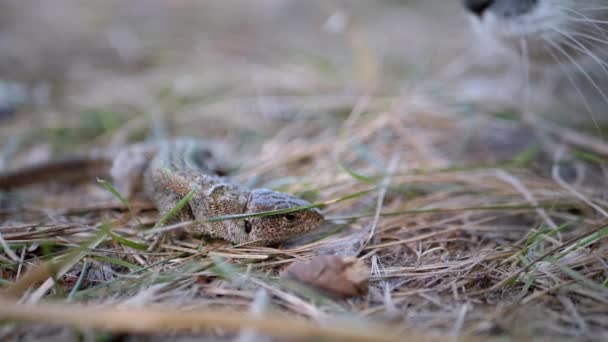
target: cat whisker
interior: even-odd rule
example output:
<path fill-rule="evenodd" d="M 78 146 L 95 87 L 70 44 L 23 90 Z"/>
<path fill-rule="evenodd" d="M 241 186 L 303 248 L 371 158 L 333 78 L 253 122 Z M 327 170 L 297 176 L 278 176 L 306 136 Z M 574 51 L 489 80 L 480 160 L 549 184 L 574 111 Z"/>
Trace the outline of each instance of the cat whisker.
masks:
<path fill-rule="evenodd" d="M 531 88 L 530 79 L 530 62 L 528 48 L 528 44 L 526 38 L 522 37 L 520 40 L 520 45 L 521 55 L 520 53 L 522 68 L 523 80 L 524 84 L 522 89 L 523 107 L 524 111 L 527 112 L 529 111 L 530 101 Z"/>
<path fill-rule="evenodd" d="M 567 38 L 562 42 L 566 45 L 588 56 L 594 60 L 602 69 L 606 73 L 608 73 L 608 69 L 606 69 L 607 63 L 602 60 L 577 39 L 570 34 L 556 28 L 552 28 L 553 31 L 557 32 L 563 36 Z"/>
<path fill-rule="evenodd" d="M 550 49 L 547 50 L 556 61 L 575 90 L 581 98 L 589 116 L 596 128 L 600 131 L 600 127 L 594 115 L 588 100 L 570 73 L 570 72 L 556 55 Z M 606 96 L 596 83 L 585 70 L 576 59 L 569 55 L 561 46 L 550 39 L 543 37 L 543 40 L 549 45 L 547 46 L 554 49 L 561 54 L 568 60 L 570 64 L 574 65 L 583 75 L 598 91 L 604 100 L 608 103 Z"/>
<path fill-rule="evenodd" d="M 596 23 L 590 22 L 591 18 L 589 17 L 584 13 L 580 11 L 562 6 L 558 7 L 566 12 L 569 12 L 580 17 L 580 18 L 574 18 L 578 20 L 583 17 L 584 22 L 589 24 L 596 30 L 605 37 L 608 38 L 606 34 L 607 30 L 603 28 Z M 571 21 L 573 18 L 570 16 L 566 16 L 566 20 Z"/>

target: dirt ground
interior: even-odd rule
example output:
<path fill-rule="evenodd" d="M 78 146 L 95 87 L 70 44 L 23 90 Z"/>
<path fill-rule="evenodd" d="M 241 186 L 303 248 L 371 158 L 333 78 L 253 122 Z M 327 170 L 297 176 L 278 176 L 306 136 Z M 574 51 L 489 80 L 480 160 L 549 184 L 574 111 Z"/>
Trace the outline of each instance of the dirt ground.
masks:
<path fill-rule="evenodd" d="M 147 201 L 124 203 L 93 178 L 77 184 L 52 182 L 0 194 L 0 335 L 3 340 L 154 340 L 158 339 L 261 340 L 357 339 L 362 340 L 603 340 L 608 338 L 608 201 L 606 144 L 601 140 L 546 122 L 544 117 L 522 118 L 514 107 L 463 96 L 458 80 L 474 72 L 462 65 L 475 41 L 458 1 L 303 1 L 291 0 L 233 1 L 141 0 L 95 2 L 71 0 L 3 0 L 0 9 L 0 171 L 99 148 L 115 147 L 138 141 L 188 136 L 217 141 L 228 147 L 222 158 L 230 163 L 234 180 L 251 187 L 265 187 L 297 195 L 321 206 L 327 221 L 319 231 L 275 247 L 234 246 L 184 233 L 150 248 L 162 231 L 154 227 L 159 215 Z M 307 260 L 319 255 L 358 257 L 370 277 L 367 292 L 343 300 L 284 281 L 278 274 L 296 260 Z"/>

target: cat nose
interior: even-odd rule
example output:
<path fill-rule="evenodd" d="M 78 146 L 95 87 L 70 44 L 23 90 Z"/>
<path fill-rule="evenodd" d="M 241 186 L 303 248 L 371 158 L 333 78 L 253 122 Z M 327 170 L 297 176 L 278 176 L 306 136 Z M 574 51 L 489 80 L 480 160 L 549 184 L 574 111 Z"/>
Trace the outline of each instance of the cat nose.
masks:
<path fill-rule="evenodd" d="M 481 17 L 486 9 L 491 6 L 494 1 L 492 0 L 463 0 L 463 3 L 466 8 L 473 13 L 480 17 Z"/>

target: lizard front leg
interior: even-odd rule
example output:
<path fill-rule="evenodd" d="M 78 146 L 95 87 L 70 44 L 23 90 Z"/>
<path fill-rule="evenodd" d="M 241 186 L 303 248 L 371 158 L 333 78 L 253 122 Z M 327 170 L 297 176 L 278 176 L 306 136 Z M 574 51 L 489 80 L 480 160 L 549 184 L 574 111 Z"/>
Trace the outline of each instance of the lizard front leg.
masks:
<path fill-rule="evenodd" d="M 195 190 L 194 195 L 186 205 L 178 211 L 171 221 L 196 221 L 186 229 L 194 233 L 203 234 L 212 238 L 218 238 L 237 243 L 244 242 L 244 233 L 243 222 L 235 221 L 208 222 L 208 218 L 218 216 L 242 213 L 249 194 L 233 184 L 223 182 L 219 177 L 192 172 L 171 171 L 160 169 L 153 169 L 145 179 L 145 190 L 152 195 L 161 215 L 164 215 L 173 209 L 190 191 Z"/>
<path fill-rule="evenodd" d="M 174 209 L 190 191 L 196 188 L 196 184 L 193 184 L 183 177 L 178 173 L 172 173 L 169 171 L 161 169 L 148 169 L 144 175 L 144 192 L 155 204 L 158 210 L 161 219 Z M 194 218 L 190 205 L 186 204 L 171 217 L 168 223 L 193 220 Z"/>
<path fill-rule="evenodd" d="M 170 212 L 174 210 L 187 194 L 191 190 L 187 190 L 190 186 L 178 175 L 169 173 L 164 170 L 148 170 L 144 174 L 144 180 L 143 182 L 145 195 L 152 200 L 157 208 L 159 213 L 159 221 L 164 219 Z M 193 221 L 195 218 L 192 212 L 190 205 L 186 204 L 169 218 L 163 225 L 181 222 Z M 160 242 L 169 243 L 174 235 L 162 233 L 154 238 L 153 243 L 149 246 L 149 250 L 153 250 Z"/>

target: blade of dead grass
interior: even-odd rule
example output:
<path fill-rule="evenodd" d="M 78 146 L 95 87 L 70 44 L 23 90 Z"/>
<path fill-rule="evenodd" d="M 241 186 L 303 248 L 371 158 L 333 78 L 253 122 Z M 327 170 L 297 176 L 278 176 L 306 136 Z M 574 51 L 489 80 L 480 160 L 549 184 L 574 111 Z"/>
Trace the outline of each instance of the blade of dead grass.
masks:
<path fill-rule="evenodd" d="M 574 206 L 570 203 L 565 203 L 562 205 L 551 203 L 545 204 L 541 202 L 538 206 L 530 205 L 503 205 L 481 206 L 477 206 L 454 208 L 443 208 L 421 209 L 416 209 L 397 211 L 382 212 L 379 216 L 392 216 L 411 215 L 422 214 L 445 213 L 457 212 L 476 211 L 534 211 L 540 208 L 570 208 Z M 364 214 L 335 217 L 325 218 L 328 220 L 340 220 L 357 219 L 371 217 L 375 214 L 371 213 L 366 213 Z"/>
<path fill-rule="evenodd" d="M 402 333 L 397 337 L 394 333 L 396 329 L 382 325 L 358 322 L 327 324 L 321 325 L 300 319 L 290 318 L 284 315 L 272 315 L 256 316 L 249 313 L 232 312 L 213 309 L 190 311 L 162 310 L 147 308 L 130 309 L 111 307 L 102 308 L 72 304 L 61 304 L 39 303 L 35 305 L 26 305 L 4 298 L 0 298 L 0 319 L 29 322 L 40 322 L 92 329 L 101 329 L 117 333 L 161 333 L 169 331 L 200 329 L 221 329 L 231 333 L 237 333 L 244 328 L 254 328 L 258 333 L 292 339 L 313 339 L 317 338 L 335 340 L 366 341 L 425 341 L 441 340 L 437 338 L 423 337 L 409 333 Z"/>
<path fill-rule="evenodd" d="M 393 216 L 411 214 L 440 213 L 464 211 L 482 211 L 505 210 L 527 210 L 552 209 L 571 208 L 577 205 L 573 203 L 541 203 L 538 205 L 504 205 L 482 206 L 476 206 L 456 208 L 440 208 L 409 210 L 380 213 L 380 216 Z M 335 199 L 308 205 L 276 210 L 245 214 L 240 214 L 217 216 L 206 219 L 209 222 L 215 222 L 227 220 L 235 220 L 253 217 L 258 217 L 278 215 L 305 210 L 324 207 L 336 203 L 358 198 L 369 193 L 376 191 L 378 187 L 364 190 L 345 196 Z M 376 215 L 373 213 L 367 213 L 363 214 L 328 218 L 325 220 L 335 220 L 356 219 L 370 217 Z"/>
<path fill-rule="evenodd" d="M 376 209 L 374 215 L 373 220 L 370 227 L 368 236 L 362 241 L 359 251 L 360 253 L 371 242 L 375 235 L 378 224 L 380 221 L 381 214 L 385 196 L 387 191 L 387 188 L 390 184 L 391 179 L 388 175 L 382 182 L 378 195 L 376 205 Z M 396 154 L 391 157 L 391 159 L 387 167 L 388 174 L 393 173 L 397 166 L 400 157 Z"/>

